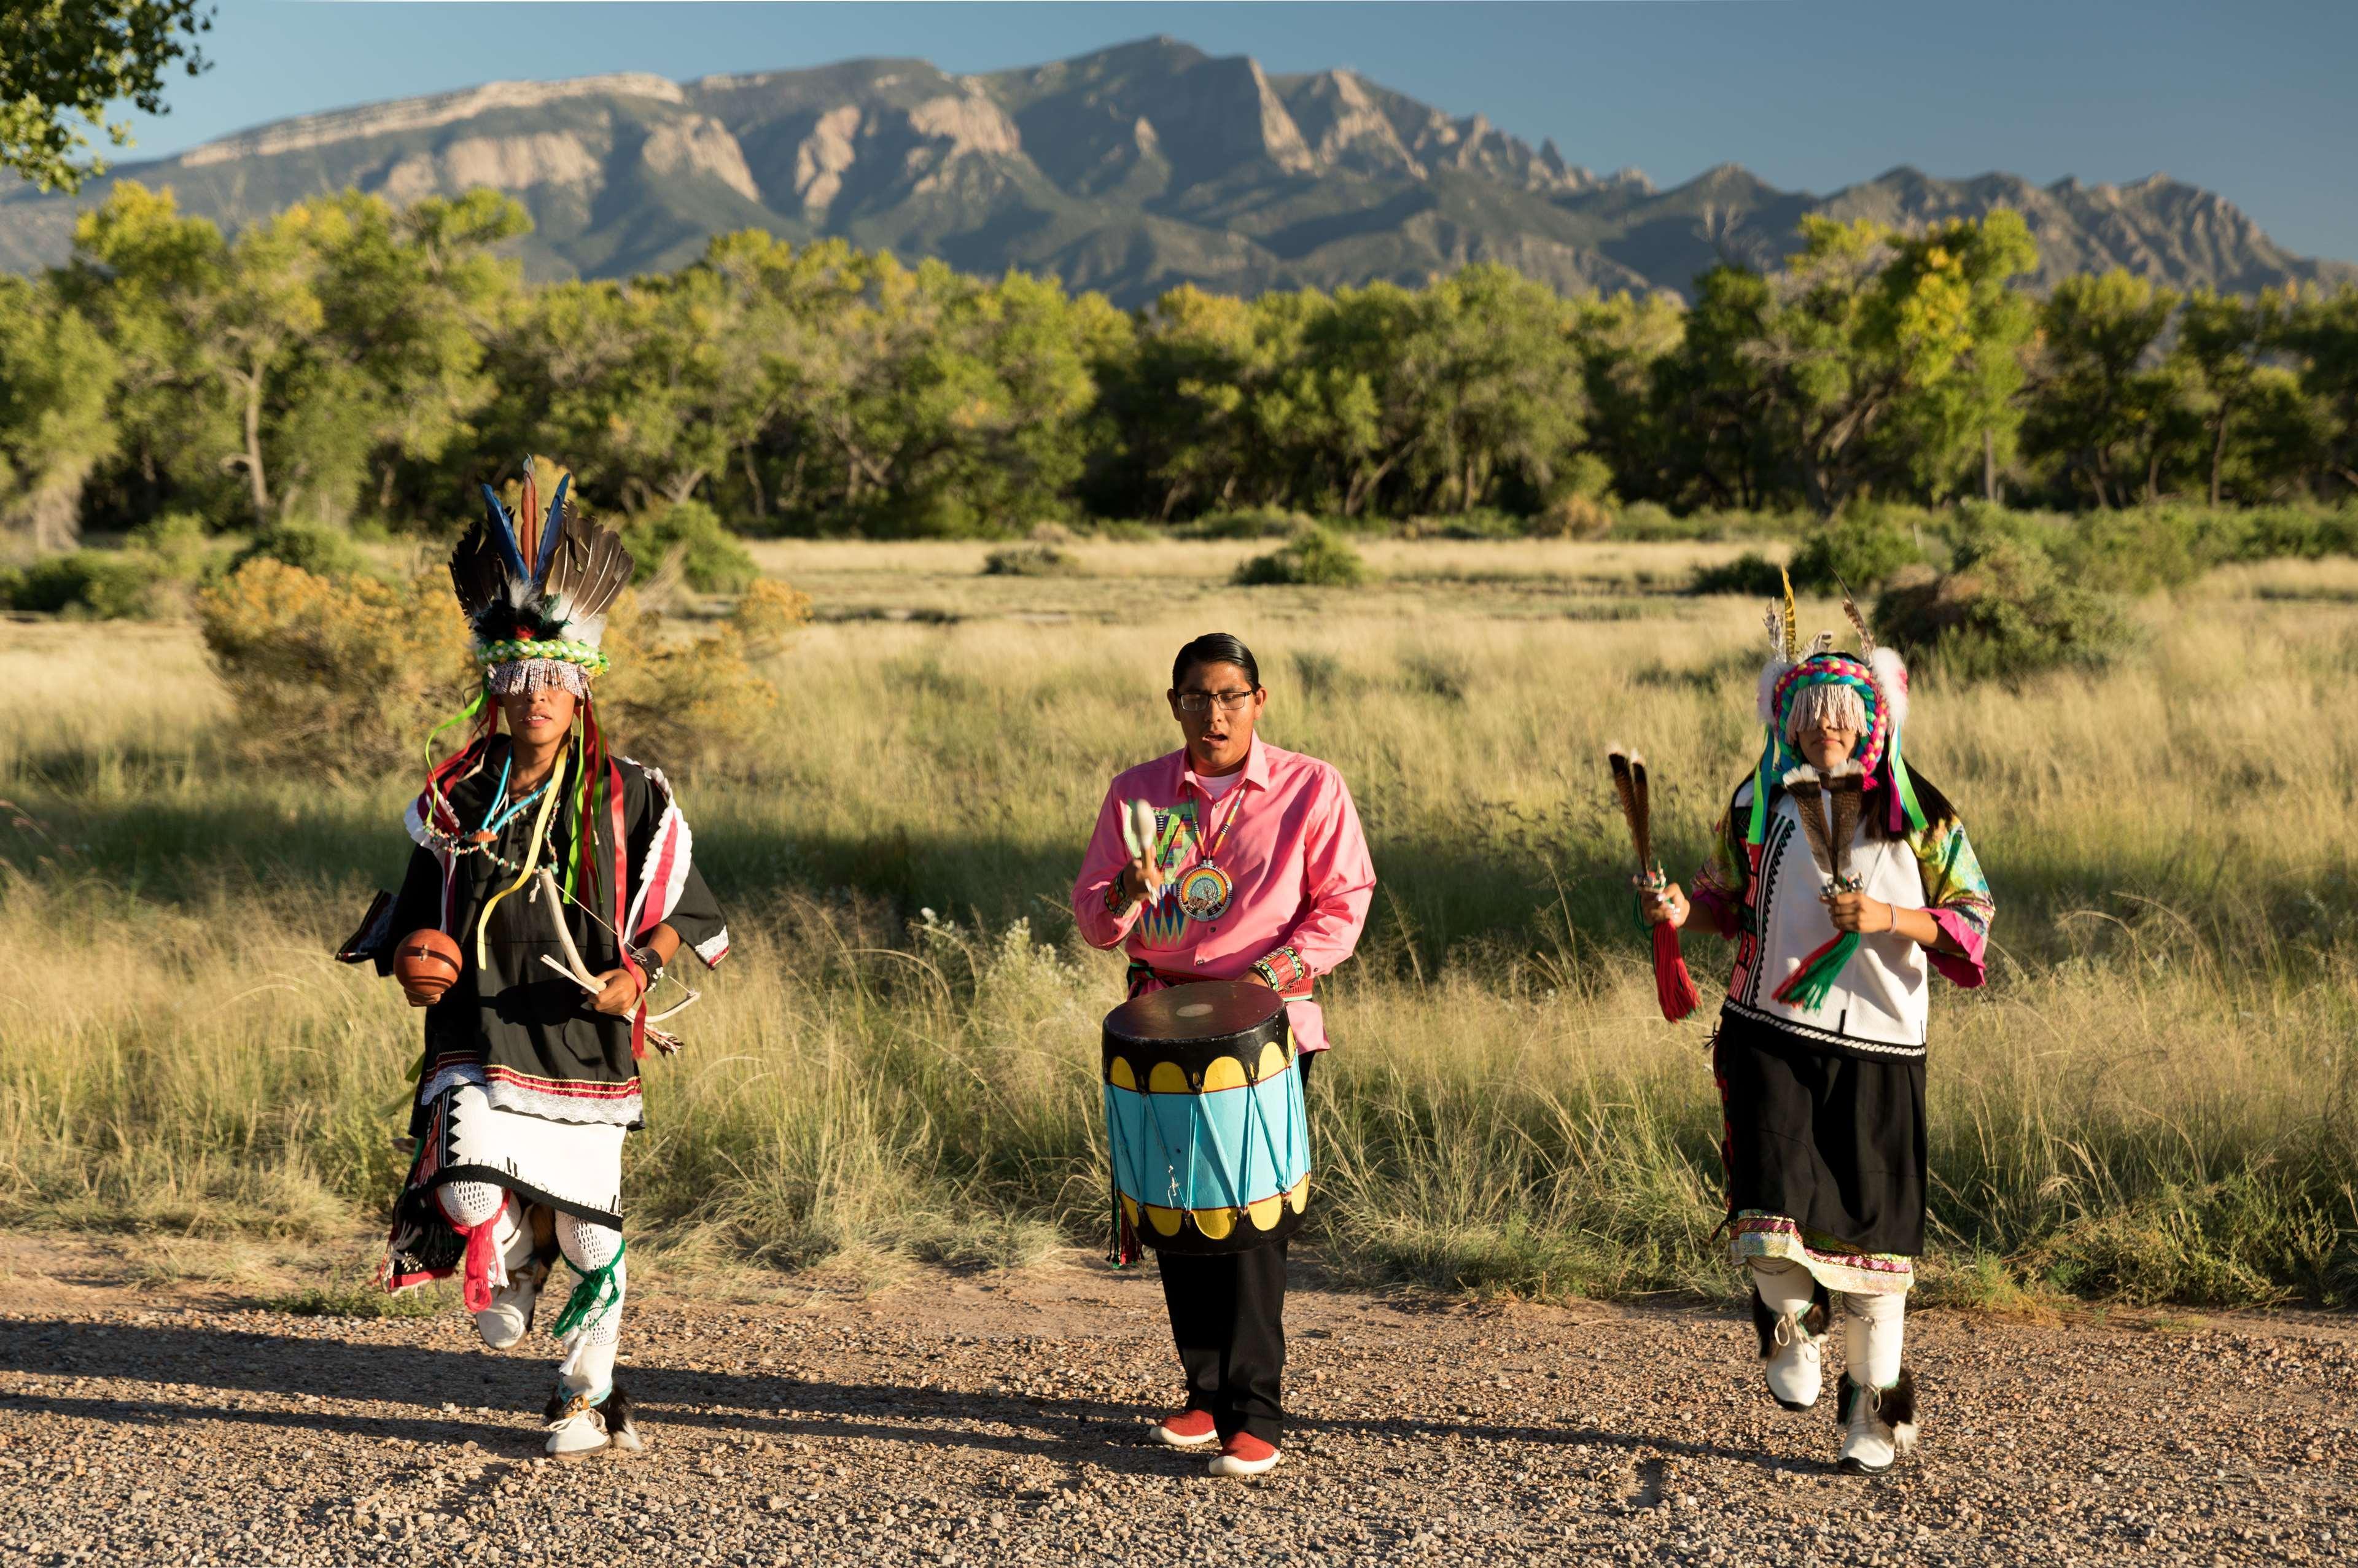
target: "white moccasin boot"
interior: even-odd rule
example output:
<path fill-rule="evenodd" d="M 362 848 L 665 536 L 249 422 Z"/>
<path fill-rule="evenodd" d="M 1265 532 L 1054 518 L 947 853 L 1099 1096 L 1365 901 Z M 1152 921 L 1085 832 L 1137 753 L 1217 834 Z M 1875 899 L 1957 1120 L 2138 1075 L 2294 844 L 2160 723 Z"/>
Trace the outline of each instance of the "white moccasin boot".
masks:
<path fill-rule="evenodd" d="M 1765 1260 L 1753 1261 L 1752 1312 L 1768 1388 L 1776 1401 L 1790 1411 L 1812 1409 L 1823 1391 L 1823 1348 L 1830 1325 L 1831 1297 L 1800 1265 Z"/>
<path fill-rule="evenodd" d="M 546 1452 L 555 1456 L 579 1455 L 611 1446 L 626 1453 L 640 1453 L 645 1445 L 634 1427 L 628 1394 L 612 1378 L 616 1346 L 610 1345 L 580 1346 L 568 1359 L 569 1369 L 560 1373 L 557 1388 L 546 1407 Z"/>
<path fill-rule="evenodd" d="M 1837 1412 L 1845 1432 L 1839 1457 L 1839 1468 L 1850 1474 L 1880 1475 L 1914 1450 L 1917 1434 L 1916 1396 L 1910 1373 L 1903 1367 L 1894 1386 L 1881 1390 L 1856 1381 L 1846 1372 L 1841 1380 Z"/>

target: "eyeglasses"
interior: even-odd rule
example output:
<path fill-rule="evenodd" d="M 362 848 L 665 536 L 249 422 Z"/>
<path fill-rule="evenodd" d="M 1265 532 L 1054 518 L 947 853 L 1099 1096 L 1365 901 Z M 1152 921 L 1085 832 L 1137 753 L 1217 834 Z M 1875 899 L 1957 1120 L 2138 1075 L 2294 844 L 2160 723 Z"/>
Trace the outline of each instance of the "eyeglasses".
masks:
<path fill-rule="evenodd" d="M 1199 691 L 1187 691 L 1177 694 L 1177 704 L 1182 712 L 1195 715 L 1204 714 L 1215 702 L 1223 712 L 1235 711 L 1249 703 L 1256 694 L 1250 688 L 1214 694 Z"/>

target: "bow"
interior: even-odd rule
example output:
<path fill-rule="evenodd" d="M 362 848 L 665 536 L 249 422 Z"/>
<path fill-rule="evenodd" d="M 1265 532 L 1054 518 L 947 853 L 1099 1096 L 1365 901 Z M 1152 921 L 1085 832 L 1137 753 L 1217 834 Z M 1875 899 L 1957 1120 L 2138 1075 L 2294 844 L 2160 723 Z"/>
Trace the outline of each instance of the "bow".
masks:
<path fill-rule="evenodd" d="M 538 868 L 529 901 L 546 908 L 566 959 L 562 962 L 551 956 L 542 955 L 541 963 L 572 980 L 592 998 L 603 989 L 587 967 L 570 934 L 560 904 L 568 899 L 547 867 Z M 684 1044 L 675 1035 L 654 1027 L 679 1013 L 700 999 L 700 992 L 683 985 L 685 999 L 665 1011 L 644 1015 L 645 1037 L 664 1054 L 678 1054 Z M 570 900 L 601 925 L 607 924 L 578 899 Z"/>

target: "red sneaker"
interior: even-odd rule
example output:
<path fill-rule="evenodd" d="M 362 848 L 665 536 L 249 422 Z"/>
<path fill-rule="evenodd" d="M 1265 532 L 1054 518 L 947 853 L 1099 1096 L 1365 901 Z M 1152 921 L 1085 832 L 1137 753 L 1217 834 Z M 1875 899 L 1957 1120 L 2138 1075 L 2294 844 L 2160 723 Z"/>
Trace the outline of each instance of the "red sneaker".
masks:
<path fill-rule="evenodd" d="M 1276 1447 L 1247 1433 L 1239 1432 L 1226 1441 L 1219 1455 L 1211 1462 L 1208 1472 L 1217 1476 L 1250 1476 L 1266 1473 L 1279 1463 L 1282 1454 Z"/>
<path fill-rule="evenodd" d="M 1210 1411 L 1197 1409 L 1186 1409 L 1171 1415 L 1151 1429 L 1152 1438 L 1163 1444 L 1176 1448 L 1195 1448 L 1212 1443 L 1217 1439 L 1216 1419 Z"/>

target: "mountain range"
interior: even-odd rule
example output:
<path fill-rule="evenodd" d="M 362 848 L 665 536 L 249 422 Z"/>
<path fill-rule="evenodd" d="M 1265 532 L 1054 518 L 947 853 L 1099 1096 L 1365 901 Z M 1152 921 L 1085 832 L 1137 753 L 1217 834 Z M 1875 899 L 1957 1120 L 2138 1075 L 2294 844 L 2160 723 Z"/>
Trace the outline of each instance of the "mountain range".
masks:
<path fill-rule="evenodd" d="M 355 186 L 400 202 L 484 184 L 517 196 L 537 225 L 520 246 L 530 276 L 619 277 L 687 264 L 714 233 L 755 227 L 799 243 L 827 236 L 987 274 L 1022 267 L 1135 306 L 1182 282 L 1233 294 L 1391 280 L 1412 285 L 1472 261 L 1499 261 L 1563 289 L 1686 291 L 1694 275 L 1722 259 L 1774 266 L 1806 212 L 1912 224 L 2011 206 L 2023 213 L 2041 249 L 2040 282 L 2119 265 L 2171 285 L 2244 292 L 2289 283 L 2358 284 L 2358 265 L 2292 255 L 2221 195 L 2156 175 L 2131 184 L 2035 183 L 2004 173 L 1946 180 L 1904 167 L 1825 196 L 1776 189 L 1733 163 L 1662 190 L 1634 169 L 1601 176 L 1470 115 L 1455 117 L 1344 70 L 1272 76 L 1249 57 L 1217 57 L 1160 37 L 1039 67 L 952 76 L 920 59 L 865 59 L 811 69 L 675 81 L 627 72 L 552 82 L 507 82 L 276 122 L 167 158 L 124 166 L 70 199 L 19 185 L 0 191 L 0 267 L 25 273 L 65 259 L 75 213 L 118 178 L 176 189 L 182 208 L 233 229 L 298 200 Z"/>

